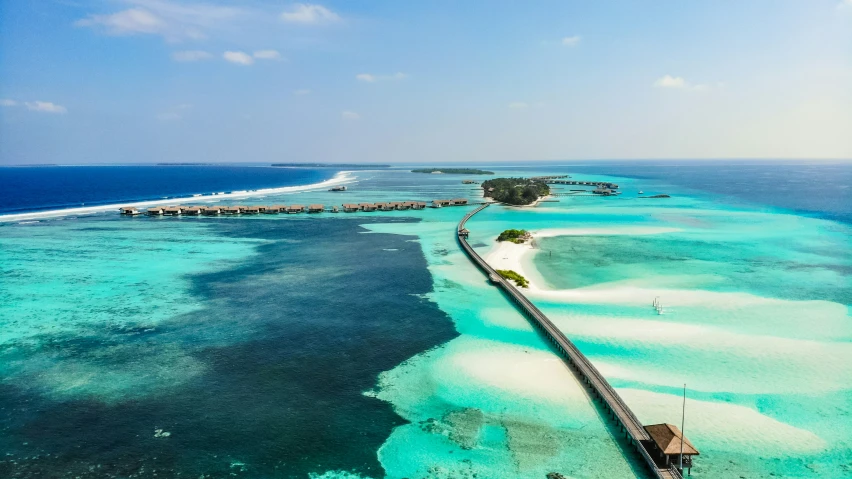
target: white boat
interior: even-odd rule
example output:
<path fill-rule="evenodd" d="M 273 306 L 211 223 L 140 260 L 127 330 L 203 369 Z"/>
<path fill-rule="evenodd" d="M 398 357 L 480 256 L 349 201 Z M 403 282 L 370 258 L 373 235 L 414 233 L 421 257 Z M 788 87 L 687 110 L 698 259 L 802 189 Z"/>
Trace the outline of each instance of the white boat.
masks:
<path fill-rule="evenodd" d="M 643 191 L 639 191 L 638 194 L 644 194 L 644 192 Z"/>

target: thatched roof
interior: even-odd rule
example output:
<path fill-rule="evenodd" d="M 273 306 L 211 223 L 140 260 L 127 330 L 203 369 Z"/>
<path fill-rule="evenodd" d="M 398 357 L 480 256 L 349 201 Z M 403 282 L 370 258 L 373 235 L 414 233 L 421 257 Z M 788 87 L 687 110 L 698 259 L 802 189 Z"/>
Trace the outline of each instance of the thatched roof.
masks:
<path fill-rule="evenodd" d="M 288 210 L 299 210 L 304 209 L 304 206 L 302 205 L 295 204 L 288 207 Z"/>
<path fill-rule="evenodd" d="M 311 204 L 310 206 L 309 204 L 309 209 L 315 210 L 316 209 L 324 209 L 324 205 L 320 204 Z"/>
<path fill-rule="evenodd" d="M 655 425 L 644 426 L 645 429 L 662 452 L 667 455 L 677 455 L 681 453 L 681 443 L 682 433 L 676 426 L 669 424 L 657 424 Z M 699 455 L 698 451 L 687 438 L 683 438 L 683 455 Z"/>

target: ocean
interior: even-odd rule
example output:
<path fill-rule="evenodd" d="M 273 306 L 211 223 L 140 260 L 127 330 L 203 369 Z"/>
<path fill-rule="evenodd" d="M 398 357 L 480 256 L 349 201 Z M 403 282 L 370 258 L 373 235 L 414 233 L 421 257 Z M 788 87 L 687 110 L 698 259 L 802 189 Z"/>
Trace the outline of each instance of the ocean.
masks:
<path fill-rule="evenodd" d="M 29 167 L 0 167 L 0 214 L 6 214 L 80 207 L 187 197 L 195 195 L 210 195 L 214 193 L 285 187 L 317 183 L 330 179 L 337 171 L 329 169 L 312 169 L 234 166 L 177 166 L 51 166 Z"/>
<path fill-rule="evenodd" d="M 431 478 L 539 478 L 550 472 L 585 478 L 644 478 L 641 464 L 546 342 L 466 258 L 456 244 L 454 229 L 468 207 L 396 212 L 211 218 L 122 218 L 114 211 L 0 223 L 0 448 L 0 478 L 60 477 Z M 644 423 L 680 423 L 680 388 L 687 384 L 686 434 L 701 452 L 691 473 L 696 477 L 848 477 L 852 471 L 852 321 L 852 253 L 849 202 L 838 204 L 850 166 L 731 165 L 661 166 L 607 163 L 602 165 L 493 167 L 501 175 L 571 174 L 577 179 L 619 182 L 622 196 L 567 195 L 528 209 L 490 206 L 468 223 L 472 244 L 493 263 L 512 262 L 534 283 L 527 294 L 599 368 Z M 400 169 L 354 172 L 345 194 L 309 187 L 239 201 L 243 204 L 339 203 L 466 197 L 478 202 L 480 190 L 451 175 L 419 175 Z M 493 239 L 509 227 L 531 229 L 538 238 L 514 260 Z M 765 181 L 744 193 L 740 181 L 746 175 L 800 183 L 781 195 Z M 201 182 L 198 191 L 236 191 L 238 186 L 215 188 Z M 661 316 L 650 305 L 656 296 L 666 305 Z M 153 186 L 146 198 L 168 196 Z M 805 192 L 835 191 L 815 199 Z"/>

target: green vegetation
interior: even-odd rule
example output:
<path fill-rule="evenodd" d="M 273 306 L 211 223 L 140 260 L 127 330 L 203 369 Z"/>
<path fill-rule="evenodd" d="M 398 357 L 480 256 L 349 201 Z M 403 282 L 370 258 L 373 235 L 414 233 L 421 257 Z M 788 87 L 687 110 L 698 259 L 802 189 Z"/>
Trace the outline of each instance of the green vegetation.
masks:
<path fill-rule="evenodd" d="M 468 174 L 491 175 L 495 172 L 485 170 L 466 168 L 425 168 L 423 169 L 414 169 L 410 172 L 417 173 L 432 173 L 455 174 Z"/>
<path fill-rule="evenodd" d="M 482 187 L 484 190 L 484 195 L 500 202 L 512 205 L 527 205 L 532 203 L 541 197 L 546 196 L 550 194 L 550 187 L 542 181 L 525 178 L 497 178 L 487 180 L 482 183 Z"/>
<path fill-rule="evenodd" d="M 527 281 L 526 278 L 512 270 L 496 270 L 503 278 L 508 279 L 514 281 L 520 287 L 527 288 L 529 285 L 528 279 Z"/>
<path fill-rule="evenodd" d="M 510 241 L 514 243 L 519 244 L 523 243 L 525 240 L 529 238 L 529 233 L 525 230 L 513 229 L 509 229 L 504 231 L 498 236 L 497 241 L 499 242 L 506 241 Z"/>

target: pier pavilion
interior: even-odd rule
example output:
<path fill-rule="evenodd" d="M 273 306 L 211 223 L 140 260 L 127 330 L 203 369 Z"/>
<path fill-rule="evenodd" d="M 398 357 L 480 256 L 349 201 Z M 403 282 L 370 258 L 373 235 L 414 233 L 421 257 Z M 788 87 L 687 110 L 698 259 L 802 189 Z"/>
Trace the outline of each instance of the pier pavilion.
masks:
<path fill-rule="evenodd" d="M 672 466 L 679 467 L 680 462 L 681 450 L 683 457 L 683 468 L 690 470 L 692 466 L 692 457 L 700 454 L 688 439 L 684 437 L 679 428 L 673 425 L 664 423 L 662 424 L 648 425 L 643 427 L 651 438 L 652 447 L 648 448 L 657 463 L 661 466 L 668 467 Z"/>

